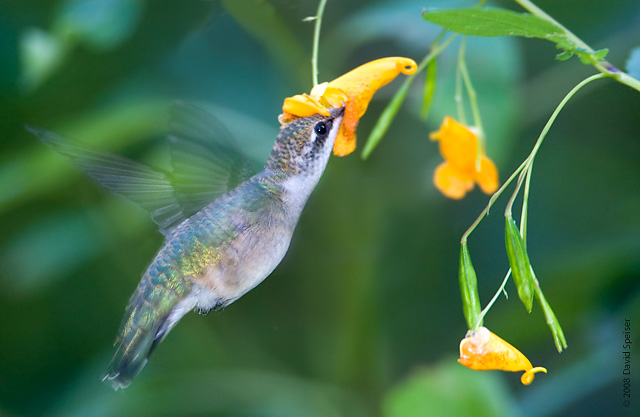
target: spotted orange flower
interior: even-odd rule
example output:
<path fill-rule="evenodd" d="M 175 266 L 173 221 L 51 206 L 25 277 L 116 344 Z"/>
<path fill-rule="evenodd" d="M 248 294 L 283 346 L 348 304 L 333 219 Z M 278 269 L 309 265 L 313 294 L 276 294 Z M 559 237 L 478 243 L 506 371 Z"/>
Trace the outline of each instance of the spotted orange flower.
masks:
<path fill-rule="evenodd" d="M 436 186 L 445 196 L 455 199 L 462 199 L 466 193 L 474 188 L 476 182 L 484 192 L 490 194 L 496 191 L 498 187 L 498 173 L 494 164 L 485 154 L 483 149 L 479 149 L 479 143 L 478 136 L 474 129 L 466 126 L 447 116 L 444 120 L 439 131 L 435 132 L 430 135 L 431 140 L 440 140 L 440 151 L 445 160 L 436 170 L 434 176 L 434 182 Z"/>
<path fill-rule="evenodd" d="M 481 327 L 474 331 L 469 331 L 464 339 L 460 342 L 460 357 L 457 361 L 470 369 L 477 370 L 499 370 L 516 372 L 519 371 L 526 371 L 521 377 L 521 382 L 525 385 L 529 385 L 534 379 L 535 373 L 540 372 L 548 373 L 546 369 L 542 367 L 533 367 L 530 361 L 517 349 L 484 327 Z"/>
<path fill-rule="evenodd" d="M 345 104 L 345 110 L 341 127 L 336 138 L 333 151 L 335 155 L 344 156 L 352 152 L 356 146 L 356 129 L 360 119 L 364 114 L 373 96 L 376 91 L 396 78 L 400 73 L 407 74 L 413 74 L 417 69 L 417 64 L 412 59 L 400 57 L 391 57 L 375 60 L 364 64 L 332 81 L 315 86 L 309 94 L 296 95 L 285 99 L 283 106 L 283 114 L 278 118 L 283 125 L 299 117 L 306 117 L 317 113 L 329 116 L 328 108 Z"/>

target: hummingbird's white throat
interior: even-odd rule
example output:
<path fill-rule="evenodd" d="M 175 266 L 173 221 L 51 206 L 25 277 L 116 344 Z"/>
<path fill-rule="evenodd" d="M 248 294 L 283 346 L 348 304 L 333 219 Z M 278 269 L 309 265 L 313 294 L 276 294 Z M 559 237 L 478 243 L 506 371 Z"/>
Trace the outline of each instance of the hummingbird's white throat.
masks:
<path fill-rule="evenodd" d="M 326 137 L 325 142 L 315 158 L 311 161 L 306 161 L 307 166 L 304 171 L 290 177 L 283 181 L 282 185 L 284 193 L 282 197 L 289 211 L 295 211 L 299 214 L 304 207 L 311 193 L 315 188 L 325 169 L 332 151 L 336 137 L 343 119 L 343 115 L 341 114 L 333 120 L 329 135 Z M 316 141 L 317 135 L 313 129 L 309 143 L 312 144 Z M 303 158 L 301 155 L 296 158 Z"/>

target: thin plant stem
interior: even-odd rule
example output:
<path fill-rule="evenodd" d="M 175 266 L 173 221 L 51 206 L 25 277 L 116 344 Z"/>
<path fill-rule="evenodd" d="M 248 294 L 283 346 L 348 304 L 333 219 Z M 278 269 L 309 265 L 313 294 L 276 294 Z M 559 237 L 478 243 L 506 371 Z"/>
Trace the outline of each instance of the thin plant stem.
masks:
<path fill-rule="evenodd" d="M 528 0 L 515 0 L 519 5 L 532 14 L 544 19 L 551 23 L 552 23 L 564 31 L 569 39 L 579 48 L 583 49 L 590 52 L 593 52 L 593 49 L 568 29 L 545 12 L 532 2 Z"/>
<path fill-rule="evenodd" d="M 565 32 L 567 39 L 574 43 L 577 47 L 591 53 L 595 51 L 581 39 L 541 9 L 530 0 L 513 0 L 530 13 L 547 21 L 557 26 Z M 611 78 L 640 92 L 640 81 L 626 73 L 620 70 L 607 61 L 599 59 L 591 55 L 587 57 L 591 64 L 602 73 Z"/>
<path fill-rule="evenodd" d="M 524 178 L 529 167 L 528 158 L 527 159 L 527 163 L 523 171 L 519 173 L 517 184 L 515 189 L 506 206 L 505 213 L 505 217 L 512 217 L 512 207 L 524 181 Z"/>
<path fill-rule="evenodd" d="M 511 274 L 511 269 L 509 269 L 506 274 L 500 286 L 490 301 L 484 309 L 480 313 L 476 322 L 474 326 L 474 330 L 477 329 L 479 323 L 483 323 L 482 322 L 485 316 L 491 308 L 499 296 L 502 291 L 506 295 L 505 287 Z"/>
<path fill-rule="evenodd" d="M 530 188 L 530 183 L 533 165 L 533 162 L 527 171 L 526 176 L 524 187 L 523 196 L 523 202 L 521 214 L 520 231 L 523 241 L 526 246 L 527 225 L 528 215 L 528 200 Z"/>
<path fill-rule="evenodd" d="M 418 65 L 416 72 L 409 77 L 413 77 L 417 74 L 424 70 L 431 60 L 435 59 L 442 51 L 448 47 L 451 42 L 457 38 L 458 34 L 453 34 L 447 39 L 433 48 L 429 52 Z M 443 35 L 439 35 L 438 38 Z"/>
<path fill-rule="evenodd" d="M 458 116 L 458 120 L 463 124 L 467 125 L 462 92 L 463 77 L 462 74 L 462 67 L 459 63 L 464 61 L 464 56 L 466 41 L 466 36 L 464 36 L 461 41 L 458 57 L 458 65 L 456 71 L 456 77 L 455 94 L 454 98 L 456 103 Z"/>
<path fill-rule="evenodd" d="M 313 88 L 318 84 L 318 57 L 319 41 L 322 19 L 327 0 L 320 0 L 315 18 L 314 34 L 312 52 L 312 57 L 311 61 L 312 65 L 312 70 Z"/>
<path fill-rule="evenodd" d="M 477 101 L 477 94 L 472 84 L 471 80 L 466 63 L 464 52 L 460 55 L 459 63 L 461 75 L 469 98 L 475 127 L 480 131 L 481 142 L 484 148 L 484 131 L 479 111 L 479 107 Z M 463 45 L 466 44 L 466 36 L 463 41 Z"/>
<path fill-rule="evenodd" d="M 546 135 L 560 112 L 571 98 L 583 87 L 592 81 L 606 77 L 606 74 L 599 73 L 591 76 L 585 79 L 578 84 L 567 94 L 556 108 L 547 122 L 533 148 L 530 154 L 495 193 L 491 197 L 487 205 L 465 233 L 463 235 L 461 239 L 461 244 L 466 243 L 469 235 L 472 233 L 484 217 L 489 213 L 489 209 L 510 183 L 521 173 L 523 169 L 530 169 L 534 159 Z M 515 201 L 515 192 L 511 199 Z M 527 204 L 527 200 L 523 200 L 523 204 Z M 518 183 L 522 183 L 521 178 Z M 508 212 L 510 214 L 510 206 Z M 525 194 L 528 196 L 528 192 Z"/>
<path fill-rule="evenodd" d="M 464 37 L 461 45 L 458 64 L 459 71 L 465 86 L 474 121 L 474 125 L 477 131 L 478 141 L 478 145 L 476 153 L 476 170 L 480 171 L 481 158 L 485 151 L 485 135 L 482 123 L 477 100 L 477 93 L 472 84 L 465 58 L 466 42 L 466 37 Z M 463 120 L 462 123 L 466 123 Z"/>
<path fill-rule="evenodd" d="M 475 229 L 486 215 L 488 215 L 490 209 L 493 204 L 502 193 L 522 170 L 527 165 L 527 159 L 521 163 L 521 164 L 503 184 L 491 197 L 488 203 L 476 219 L 463 235 L 461 239 L 461 245 L 467 242 L 468 237 Z"/>
<path fill-rule="evenodd" d="M 541 145 L 547 134 L 560 112 L 571 98 L 583 87 L 592 81 L 606 77 L 606 74 L 600 73 L 591 76 L 585 79 L 575 86 L 562 100 L 558 105 L 547 122 L 542 131 L 531 152 L 525 161 L 525 170 L 530 170 L 532 167 L 533 161 Z M 523 178 L 521 174 L 516 190 L 509 202 L 505 211 L 505 216 L 510 216 L 513 202 L 522 182 Z M 528 199 L 523 200 L 523 207 L 528 204 Z M 528 198 L 528 190 L 525 196 Z"/>

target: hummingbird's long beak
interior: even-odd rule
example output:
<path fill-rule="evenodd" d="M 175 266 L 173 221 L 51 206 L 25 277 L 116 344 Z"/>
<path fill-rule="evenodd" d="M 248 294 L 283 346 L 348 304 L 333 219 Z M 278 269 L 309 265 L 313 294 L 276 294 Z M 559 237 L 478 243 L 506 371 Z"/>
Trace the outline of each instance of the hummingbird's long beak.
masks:
<path fill-rule="evenodd" d="M 343 104 L 341 107 L 333 107 L 329 109 L 330 114 L 335 118 L 336 117 L 341 116 L 343 115 L 345 111 L 346 105 Z"/>

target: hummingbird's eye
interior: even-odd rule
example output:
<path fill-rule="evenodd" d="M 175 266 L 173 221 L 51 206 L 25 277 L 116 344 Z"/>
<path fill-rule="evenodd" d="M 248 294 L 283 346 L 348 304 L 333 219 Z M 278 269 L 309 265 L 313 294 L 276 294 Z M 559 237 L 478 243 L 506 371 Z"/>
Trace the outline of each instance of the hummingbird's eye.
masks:
<path fill-rule="evenodd" d="M 315 125 L 314 130 L 317 136 L 322 136 L 320 137 L 327 135 L 330 129 L 330 124 L 327 122 L 320 122 Z"/>

